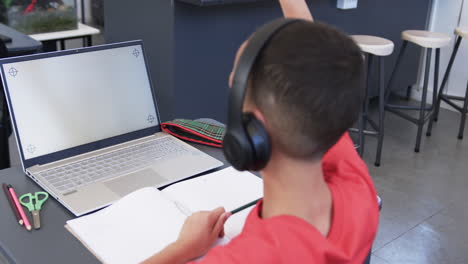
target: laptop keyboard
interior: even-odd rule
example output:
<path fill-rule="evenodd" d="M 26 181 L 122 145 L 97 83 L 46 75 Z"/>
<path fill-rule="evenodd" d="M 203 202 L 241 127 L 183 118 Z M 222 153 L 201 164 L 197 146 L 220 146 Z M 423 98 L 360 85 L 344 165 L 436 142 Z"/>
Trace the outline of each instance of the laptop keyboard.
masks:
<path fill-rule="evenodd" d="M 66 194 L 74 191 L 78 188 L 92 183 L 97 182 L 123 174 L 127 172 L 134 171 L 145 167 L 158 159 L 166 158 L 169 155 L 180 154 L 189 152 L 190 150 L 182 145 L 176 143 L 175 140 L 169 137 L 154 140 L 123 149 L 97 156 L 74 163 L 68 164 L 64 166 L 45 171 L 38 174 L 51 184 L 57 190 L 62 194 Z"/>

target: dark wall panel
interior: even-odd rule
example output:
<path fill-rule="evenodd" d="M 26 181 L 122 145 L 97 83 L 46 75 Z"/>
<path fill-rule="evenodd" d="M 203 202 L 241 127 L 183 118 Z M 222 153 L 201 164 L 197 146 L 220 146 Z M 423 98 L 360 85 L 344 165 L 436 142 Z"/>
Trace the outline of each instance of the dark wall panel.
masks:
<path fill-rule="evenodd" d="M 276 3 L 269 1 L 256 3 L 202 7 L 194 6 L 189 4 L 176 2 L 175 45 L 176 43 L 175 64 L 176 79 L 175 81 L 177 102 L 176 111 L 179 117 L 195 118 L 200 116 L 214 118 L 222 121 L 226 121 L 228 90 L 228 78 L 232 68 L 236 51 L 242 43 L 254 31 L 256 27 L 272 19 L 281 15 Z"/>
<path fill-rule="evenodd" d="M 226 115 L 228 88 L 227 82 L 237 48 L 259 25 L 282 15 L 277 0 L 266 0 L 252 3 L 206 6 L 202 7 L 175 0 L 147 0 L 139 1 L 107 0 L 105 4 L 106 40 L 110 42 L 139 38 L 144 39 L 148 53 L 151 70 L 158 96 L 163 120 L 175 117 L 186 118 L 209 117 L 225 121 Z M 359 0 L 359 8 L 351 10 L 340 10 L 336 8 L 336 0 L 309 0 L 309 4 L 316 20 L 332 24 L 350 34 L 369 34 L 385 37 L 394 41 L 398 50 L 401 44 L 400 35 L 404 29 L 425 29 L 431 4 L 431 0 Z M 400 89 L 415 83 L 419 64 L 420 50 L 410 45 L 394 88 Z M 386 60 L 387 79 L 394 65 L 397 52 Z"/>
<path fill-rule="evenodd" d="M 259 25 L 282 15 L 277 1 L 263 1 L 255 3 L 201 7 L 175 1 L 175 43 L 176 47 L 175 58 L 175 82 L 177 102 L 176 109 L 177 116 L 190 118 L 201 117 L 210 117 L 225 121 L 227 100 L 227 82 L 236 50 L 240 45 Z M 427 17 L 431 1 L 427 0 L 359 0 L 359 8 L 351 10 L 340 10 L 336 8 L 336 0 L 312 0 L 309 4 L 316 20 L 334 25 L 350 34 L 367 34 L 380 36 L 394 40 L 397 50 L 401 43 L 400 36 L 402 31 L 406 29 L 425 29 L 427 22 Z M 419 62 L 420 50 L 414 47 L 410 46 L 395 84 L 396 89 L 408 86 L 416 81 Z M 396 58 L 396 52 L 386 60 L 387 80 L 394 65 Z"/>

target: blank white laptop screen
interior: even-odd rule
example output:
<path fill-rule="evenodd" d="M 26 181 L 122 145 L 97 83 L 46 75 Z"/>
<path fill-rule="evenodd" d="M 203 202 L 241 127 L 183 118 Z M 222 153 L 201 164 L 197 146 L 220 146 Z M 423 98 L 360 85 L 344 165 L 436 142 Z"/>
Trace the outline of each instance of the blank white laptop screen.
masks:
<path fill-rule="evenodd" d="M 7 64 L 3 65 L 11 101 L 14 106 L 15 118 L 25 160 L 89 143 L 158 125 L 158 119 L 142 50 L 141 45 L 95 51 Z"/>

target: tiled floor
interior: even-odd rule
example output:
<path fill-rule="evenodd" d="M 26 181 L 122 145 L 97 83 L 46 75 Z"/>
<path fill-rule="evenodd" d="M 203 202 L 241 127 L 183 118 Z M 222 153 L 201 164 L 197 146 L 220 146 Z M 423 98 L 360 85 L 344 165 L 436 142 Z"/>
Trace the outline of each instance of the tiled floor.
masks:
<path fill-rule="evenodd" d="M 386 123 L 386 134 L 381 168 L 377 168 L 373 166 L 375 152 L 375 139 L 368 138 L 365 156 L 378 191 L 383 200 L 379 231 L 374 246 L 372 264 L 391 263 L 419 263 L 423 264 L 438 263 L 457 264 L 468 263 L 468 229 L 466 225 L 468 221 L 468 195 L 466 191 L 468 187 L 468 130 L 464 141 L 457 140 L 460 115 L 451 111 L 443 110 L 439 122 L 435 125 L 431 138 L 424 137 L 420 154 L 413 152 L 416 136 L 416 126 L 391 114 L 387 114 Z"/>

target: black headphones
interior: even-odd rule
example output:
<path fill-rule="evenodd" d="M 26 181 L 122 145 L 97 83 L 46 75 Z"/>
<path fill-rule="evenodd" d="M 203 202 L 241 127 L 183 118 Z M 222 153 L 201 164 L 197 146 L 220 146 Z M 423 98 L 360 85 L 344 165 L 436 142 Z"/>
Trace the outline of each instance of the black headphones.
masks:
<path fill-rule="evenodd" d="M 233 83 L 230 91 L 227 129 L 223 141 L 223 152 L 228 162 L 239 171 L 250 170 L 257 171 L 263 169 L 267 164 L 271 155 L 271 143 L 270 138 L 263 124 L 251 113 L 242 113 L 245 94 L 248 84 L 250 73 L 260 53 L 272 38 L 276 34 L 288 25 L 302 20 L 296 19 L 278 19 L 265 25 L 258 29 L 250 39 L 241 56 L 238 61 L 237 67 L 234 73 Z"/>

